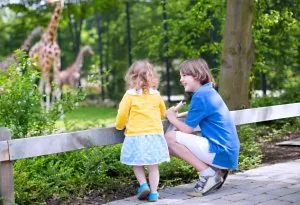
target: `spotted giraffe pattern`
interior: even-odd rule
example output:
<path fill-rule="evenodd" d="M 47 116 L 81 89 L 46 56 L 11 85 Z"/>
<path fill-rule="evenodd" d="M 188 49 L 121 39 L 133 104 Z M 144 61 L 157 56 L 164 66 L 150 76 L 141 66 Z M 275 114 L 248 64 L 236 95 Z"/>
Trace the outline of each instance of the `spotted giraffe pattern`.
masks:
<path fill-rule="evenodd" d="M 61 50 L 56 40 L 57 34 L 57 30 L 59 19 L 62 13 L 63 7 L 63 2 L 60 1 L 56 2 L 56 6 L 53 14 L 46 30 L 42 35 L 41 40 L 34 45 L 29 52 L 29 56 L 32 57 L 37 56 L 38 60 L 38 64 L 41 70 L 41 78 L 39 86 L 40 91 L 42 94 L 46 93 L 46 108 L 50 108 L 50 95 L 52 90 L 51 85 L 51 70 L 53 67 L 53 78 L 55 82 L 59 85 L 59 79 L 58 75 L 61 67 Z M 52 98 L 59 97 L 59 93 L 55 92 L 57 93 L 52 93 Z"/>

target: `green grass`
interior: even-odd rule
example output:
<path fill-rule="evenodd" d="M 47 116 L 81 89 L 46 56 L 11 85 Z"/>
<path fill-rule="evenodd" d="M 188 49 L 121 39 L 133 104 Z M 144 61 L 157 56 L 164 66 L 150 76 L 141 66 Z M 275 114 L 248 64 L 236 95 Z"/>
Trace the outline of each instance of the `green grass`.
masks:
<path fill-rule="evenodd" d="M 60 131 L 71 131 L 87 129 L 92 128 L 106 127 L 109 126 L 114 125 L 116 116 L 117 114 L 117 109 L 115 108 L 111 108 L 95 106 L 83 106 L 85 107 L 80 107 L 73 111 L 69 113 L 66 113 L 64 120 L 61 120 L 57 121 L 56 125 L 56 129 Z M 183 106 L 183 107 L 180 112 L 182 112 L 187 111 L 188 107 L 188 105 Z"/>
<path fill-rule="evenodd" d="M 64 120 L 60 120 L 56 123 L 56 127 L 59 129 L 68 130 L 76 130 L 92 128 L 101 127 L 105 127 L 114 124 L 116 115 L 117 113 L 117 109 L 113 108 L 102 107 L 98 107 L 94 106 L 96 107 L 80 107 L 75 110 L 71 112 L 66 114 Z"/>

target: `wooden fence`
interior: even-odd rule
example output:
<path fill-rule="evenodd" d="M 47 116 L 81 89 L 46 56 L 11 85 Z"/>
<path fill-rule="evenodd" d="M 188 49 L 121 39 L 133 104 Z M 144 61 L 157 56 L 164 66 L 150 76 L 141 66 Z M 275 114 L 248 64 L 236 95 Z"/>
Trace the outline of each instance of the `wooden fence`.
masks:
<path fill-rule="evenodd" d="M 36 137 L 16 139 L 11 139 L 12 137 L 10 131 L 6 128 L 0 128 L 0 204 L 6 205 L 14 203 L 13 172 L 13 168 L 12 161 L 27 158 L 77 150 L 97 146 L 122 143 L 124 138 L 124 134 L 122 131 L 118 131 L 113 127 L 104 128 L 92 129 L 81 131 L 49 135 Z M 300 116 L 300 103 L 294 103 L 292 104 L 279 105 L 273 106 L 256 108 L 233 111 L 230 111 L 236 125 L 240 125 L 245 124 L 280 119 Z M 163 121 L 165 131 L 169 124 L 167 121 Z"/>

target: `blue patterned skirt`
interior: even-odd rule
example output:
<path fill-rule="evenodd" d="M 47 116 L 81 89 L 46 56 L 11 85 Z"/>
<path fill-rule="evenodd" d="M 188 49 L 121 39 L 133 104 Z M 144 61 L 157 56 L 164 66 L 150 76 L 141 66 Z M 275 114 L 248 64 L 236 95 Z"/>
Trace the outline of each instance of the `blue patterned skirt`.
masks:
<path fill-rule="evenodd" d="M 149 134 L 145 135 L 131 136 L 126 136 L 124 140 L 121 152 L 121 162 L 128 165 L 135 165 L 139 166 L 146 165 L 152 165 L 164 162 L 170 161 L 169 153 L 167 144 L 163 134 Z"/>

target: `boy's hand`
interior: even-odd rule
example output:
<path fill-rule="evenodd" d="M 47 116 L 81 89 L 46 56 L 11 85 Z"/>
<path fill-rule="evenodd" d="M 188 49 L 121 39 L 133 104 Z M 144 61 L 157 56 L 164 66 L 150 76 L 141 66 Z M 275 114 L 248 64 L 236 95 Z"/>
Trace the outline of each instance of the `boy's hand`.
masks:
<path fill-rule="evenodd" d="M 188 112 L 181 112 L 183 113 L 178 113 L 177 117 L 180 118 L 186 117 Z"/>
<path fill-rule="evenodd" d="M 186 104 L 185 102 L 181 101 L 173 108 L 178 112 L 182 107 L 182 106 Z"/>
<path fill-rule="evenodd" d="M 170 119 L 169 120 L 173 118 L 173 119 L 178 117 L 177 116 L 178 113 L 174 106 L 170 108 L 166 111 L 166 118 Z"/>

